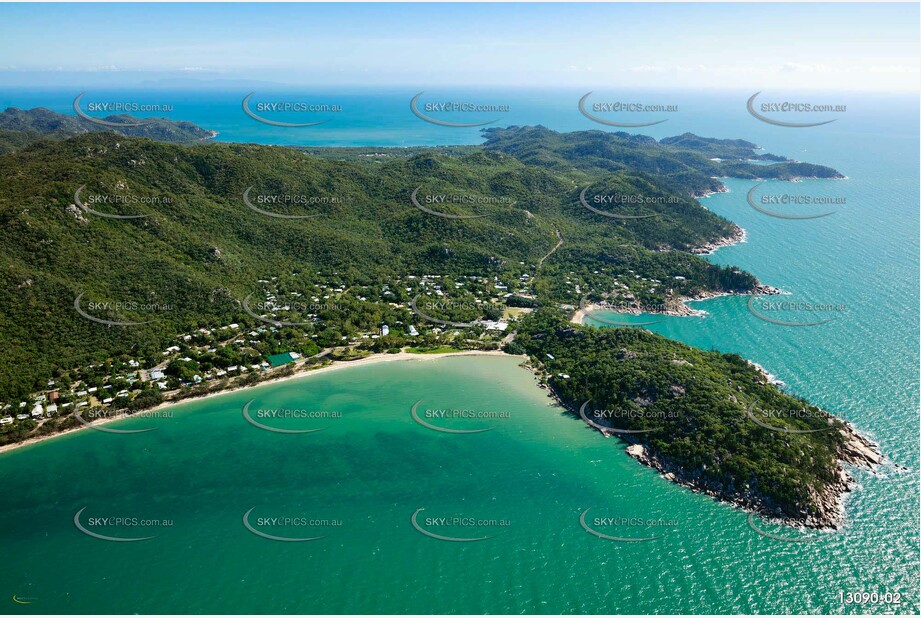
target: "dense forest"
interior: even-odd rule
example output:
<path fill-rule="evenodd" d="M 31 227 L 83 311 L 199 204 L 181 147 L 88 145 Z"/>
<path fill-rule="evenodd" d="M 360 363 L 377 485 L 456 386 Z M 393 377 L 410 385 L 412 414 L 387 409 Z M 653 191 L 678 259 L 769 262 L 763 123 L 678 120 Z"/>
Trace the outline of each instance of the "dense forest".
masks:
<path fill-rule="evenodd" d="M 682 482 L 747 506 L 800 521 L 825 520 L 833 515 L 822 511 L 821 496 L 839 482 L 838 462 L 846 440 L 845 425 L 807 402 L 783 392 L 770 383 L 761 371 L 737 355 L 696 349 L 641 329 L 590 328 L 569 324 L 558 312 L 542 309 L 521 325 L 511 351 L 523 352 L 544 368 L 545 382 L 575 415 L 586 401 L 587 416 L 600 425 L 633 432 L 616 434 L 626 441 L 645 446 L 647 458 L 663 471 L 672 471 Z M 600 410 L 608 413 L 596 419 L 592 414 Z M 767 417 L 765 411 L 787 411 Z M 750 414 L 772 428 L 753 421 Z"/>
<path fill-rule="evenodd" d="M 685 158 L 684 173 L 712 181 L 712 162 L 691 148 L 750 156 L 751 144 L 684 137 L 678 145 L 664 147 L 649 138 L 590 132 L 571 138 L 536 127 L 491 131 L 484 147 L 383 149 L 380 156 L 366 156 L 368 149 L 330 149 L 322 155 L 284 147 L 213 143 L 180 145 L 127 136 L 114 131 L 91 131 L 65 137 L 82 120 L 42 110 L 6 110 L 0 126 L 44 131 L 54 139 L 8 139 L 9 152 L 1 157 L 0 239 L 3 249 L 0 292 L 5 309 L 0 326 L 0 342 L 7 351 L 0 362 L 0 400 L 22 397 L 38 388 L 59 369 L 130 351 L 149 356 L 188 329 L 249 320 L 240 303 L 262 278 L 296 272 L 334 274 L 346 286 L 374 282 L 386 277 L 430 274 L 518 279 L 528 273 L 537 303 L 577 305 L 585 294 L 602 297 L 616 278 L 669 283 L 633 292 L 647 304 L 712 291 L 747 292 L 759 283 L 752 275 L 705 261 L 689 252 L 737 232 L 733 224 L 701 207 L 670 175 L 639 164 L 661 149 L 664 159 Z M 74 300 L 82 293 L 89 302 L 123 299 L 145 306 L 168 307 L 155 320 L 130 329 L 108 327 L 82 319 L 74 310 Z M 638 218 L 613 218 L 585 208 L 580 197 L 588 187 L 590 196 L 640 196 L 644 203 L 602 203 L 594 209 Z M 458 219 L 436 217 L 413 206 L 411 195 L 416 191 L 425 196 L 463 196 L 472 199 L 440 203 L 435 210 Z M 304 199 L 275 203 L 260 210 L 296 218 L 271 217 L 246 206 L 243 195 L 249 188 L 254 196 L 297 196 Z M 534 157 L 562 158 L 548 141 L 581 143 L 556 165 L 534 164 Z M 147 321 L 129 306 L 119 312 L 120 319 Z M 615 140 L 619 155 L 596 143 L 600 139 Z M 540 155 L 522 153 L 527 144 Z"/>
<path fill-rule="evenodd" d="M 0 115 L 0 304 L 0 400 L 9 406 L 49 388 L 109 389 L 111 406 L 131 411 L 161 402 L 161 391 L 130 378 L 137 368 L 161 367 L 160 388 L 185 387 L 179 396 L 195 394 L 201 373 L 222 375 L 281 353 L 337 359 L 384 351 L 499 348 L 501 334 L 485 334 L 499 320 L 514 316 L 505 351 L 527 355 L 544 383 L 573 414 L 597 414 L 589 424 L 627 440 L 635 457 L 687 485 L 752 508 L 821 526 L 835 520 L 826 497 L 841 491 L 840 459 L 853 442 L 849 428 L 813 406 L 775 388 L 760 370 L 736 355 L 701 351 L 640 329 L 575 327 L 566 318 L 584 302 L 618 301 L 639 308 L 715 293 L 757 293 L 764 289 L 752 273 L 712 264 L 696 254 L 739 237 L 740 228 L 700 206 L 694 198 L 723 189 L 719 177 L 794 179 L 805 176 L 841 178 L 837 171 L 761 152 L 752 142 L 685 135 L 663 139 L 597 130 L 562 134 L 542 127 L 487 128 L 483 146 L 391 148 L 296 148 L 202 142 L 212 134 L 191 124 L 161 120 L 133 129 L 112 129 L 45 110 L 8 110 Z M 37 425 L 21 413 L 22 422 L 5 428 L 5 439 L 21 439 Z M 786 409 L 805 413 L 757 422 L 760 411 Z M 38 428 L 41 432 L 74 424 L 66 414 Z M 262 379 L 254 372 L 243 383 Z"/>
<path fill-rule="evenodd" d="M 722 185 L 717 178 L 727 177 L 790 180 L 801 178 L 844 178 L 837 170 L 823 166 L 791 161 L 779 156 L 759 152 L 755 144 L 741 140 L 727 140 L 699 137 L 689 133 L 657 141 L 651 137 L 620 132 L 612 133 L 597 130 L 566 133 L 559 133 L 543 127 L 516 127 L 484 129 L 487 140 L 483 148 L 509 153 L 525 163 L 559 171 L 578 170 L 595 175 L 627 170 L 651 174 L 675 191 L 698 197 L 721 190 Z"/>
<path fill-rule="evenodd" d="M 25 110 L 14 108 L 9 108 L 0 113 L 0 154 L 11 151 L 41 140 L 58 140 L 91 132 L 104 132 L 137 137 L 145 137 L 159 141 L 181 143 L 192 143 L 212 138 L 215 134 L 190 122 L 169 120 L 165 118 L 145 118 L 142 123 L 132 116 L 122 114 L 112 115 L 99 119 L 107 123 L 126 125 L 115 128 L 76 116 L 60 114 L 44 108 Z"/>

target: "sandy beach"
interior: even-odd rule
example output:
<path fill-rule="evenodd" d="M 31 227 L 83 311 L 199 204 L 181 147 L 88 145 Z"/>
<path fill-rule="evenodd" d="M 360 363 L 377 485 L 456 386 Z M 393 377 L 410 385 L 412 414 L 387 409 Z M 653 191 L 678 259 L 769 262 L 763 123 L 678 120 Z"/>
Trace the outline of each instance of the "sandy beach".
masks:
<path fill-rule="evenodd" d="M 723 296 L 735 295 L 733 293 L 727 292 L 708 292 L 696 297 L 682 297 L 678 298 L 678 309 L 670 309 L 665 311 L 645 312 L 640 310 L 632 311 L 618 311 L 617 313 L 621 315 L 641 315 L 645 313 L 652 315 L 661 315 L 677 317 L 698 317 L 706 314 L 704 310 L 690 308 L 686 303 L 690 302 L 706 300 Z M 570 320 L 571 323 L 582 325 L 587 315 L 600 311 L 609 311 L 612 309 L 603 305 L 593 303 L 581 308 L 574 313 Z"/>
<path fill-rule="evenodd" d="M 94 421 L 91 425 L 82 425 L 56 433 L 30 438 L 21 442 L 0 446 L 0 454 L 76 432 L 107 424 L 128 418 L 136 418 L 162 410 L 191 402 L 195 402 L 239 391 L 296 379 L 300 379 L 352 367 L 372 365 L 385 362 L 404 361 L 429 361 L 448 357 L 471 356 L 500 356 L 525 359 L 499 351 L 471 350 L 467 351 L 432 354 L 401 352 L 396 354 L 384 353 L 376 353 L 363 358 L 351 361 L 333 361 L 316 369 L 300 370 L 291 375 L 280 376 L 245 386 L 238 386 L 176 401 L 166 401 L 154 407 L 130 415 L 125 413 Z"/>
<path fill-rule="evenodd" d="M 758 284 L 756 288 L 750 291 L 742 292 L 705 292 L 693 297 L 678 297 L 678 309 L 671 309 L 664 311 L 654 311 L 644 312 L 639 310 L 633 311 L 618 311 L 617 313 L 623 315 L 641 315 L 645 313 L 652 315 L 662 315 L 676 317 L 700 317 L 708 314 L 705 310 L 692 308 L 686 303 L 703 301 L 728 296 L 774 295 L 781 294 L 787 294 L 783 290 L 762 284 Z M 571 323 L 582 325 L 587 315 L 599 311 L 608 311 L 612 309 L 603 305 L 593 303 L 577 310 L 570 319 Z"/>
<path fill-rule="evenodd" d="M 691 317 L 705 315 L 706 311 L 689 308 L 686 302 L 706 300 L 723 296 L 735 295 L 731 292 L 706 292 L 694 297 L 678 297 L 678 303 L 679 309 L 653 313 L 664 315 L 680 317 Z M 720 248 L 731 246 L 741 243 L 747 242 L 747 231 L 736 225 L 733 233 L 726 237 L 694 249 L 690 252 L 696 255 L 710 255 Z M 571 323 L 580 325 L 584 324 L 586 314 L 609 309 L 610 308 L 597 304 L 591 304 L 578 309 L 570 319 Z M 643 311 L 635 311 L 628 314 L 641 315 Z M 710 192 L 702 197 L 708 197 L 716 192 Z M 717 192 L 728 192 L 728 190 Z"/>

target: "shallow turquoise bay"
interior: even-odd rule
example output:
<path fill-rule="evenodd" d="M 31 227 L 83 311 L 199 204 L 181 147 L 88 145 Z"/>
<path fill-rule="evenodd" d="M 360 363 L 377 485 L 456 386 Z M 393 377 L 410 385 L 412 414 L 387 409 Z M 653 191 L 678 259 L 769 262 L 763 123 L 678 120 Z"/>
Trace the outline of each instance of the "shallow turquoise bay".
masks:
<path fill-rule="evenodd" d="M 649 329 L 696 346 L 743 354 L 783 380 L 786 388 L 851 421 L 907 473 L 887 464 L 875 475 L 856 471 L 860 486 L 846 501 L 847 526 L 812 543 L 783 542 L 760 536 L 748 527 L 744 513 L 671 484 L 625 455 L 622 444 L 559 412 L 515 358 L 467 357 L 384 363 L 308 376 L 176 406 L 172 418 L 125 420 L 109 427 L 158 430 L 125 436 L 86 430 L 0 455 L 0 556 L 0 601 L 6 613 L 524 613 L 918 613 L 919 403 L 919 204 L 917 99 L 907 104 L 872 99 L 849 107 L 848 117 L 814 130 L 787 130 L 759 123 L 722 99 L 699 109 L 691 124 L 651 127 L 657 137 L 692 130 L 699 134 L 750 139 L 773 152 L 838 168 L 848 180 L 765 184 L 758 191 L 821 194 L 848 198 L 833 216 L 806 222 L 770 218 L 749 207 L 744 196 L 756 182 L 728 180 L 729 191 L 701 202 L 746 229 L 748 241 L 709 256 L 716 263 L 738 265 L 797 299 L 846 305 L 833 322 L 813 327 L 785 327 L 760 320 L 748 311 L 745 298 L 725 297 L 693 304 L 708 313 L 699 318 L 668 318 Z M 250 399 L 258 407 L 337 411 L 343 418 L 278 421 L 280 428 L 324 428 L 310 434 L 277 434 L 246 423 L 241 409 Z M 414 423 L 409 410 L 420 399 L 420 408 L 464 408 L 507 412 L 507 419 L 431 421 L 444 427 L 493 430 L 463 436 L 440 433 Z M 170 520 L 171 527 L 91 526 L 91 530 L 118 537 L 156 536 L 141 542 L 108 542 L 85 535 L 74 526 L 74 515 L 83 508 L 82 525 L 99 516 Z M 670 526 L 609 526 L 602 531 L 627 537 L 663 536 L 648 542 L 618 542 L 595 537 L 581 528 L 578 516 L 588 508 L 593 517 L 665 520 Z M 301 543 L 263 539 L 244 528 L 242 515 L 253 508 L 252 517 L 303 517 L 342 523 L 337 526 L 257 526 L 259 530 L 280 536 L 325 538 Z M 838 600 L 840 592 L 901 592 L 902 606 L 845 606 Z M 452 516 L 509 522 L 507 526 L 439 526 L 424 519 Z M 441 542 L 414 529 L 410 517 L 421 507 L 422 528 L 450 537 L 492 537 L 478 542 Z M 545 123 L 554 128 L 595 128 L 569 125 L 565 98 Z M 763 527 L 795 538 L 796 532 Z"/>

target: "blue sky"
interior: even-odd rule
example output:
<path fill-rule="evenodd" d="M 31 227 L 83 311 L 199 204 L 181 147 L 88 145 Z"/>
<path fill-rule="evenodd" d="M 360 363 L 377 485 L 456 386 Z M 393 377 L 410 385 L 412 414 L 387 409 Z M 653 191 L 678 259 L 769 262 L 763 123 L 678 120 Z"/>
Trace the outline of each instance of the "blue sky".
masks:
<path fill-rule="evenodd" d="M 600 84 L 647 88 L 753 89 L 772 88 L 918 92 L 919 77 L 919 4 L 796 4 L 67 4 L 0 4 L 0 85 L 130 84 L 157 79 L 228 80 L 259 80 L 298 85 L 446 85 L 595 87 Z"/>

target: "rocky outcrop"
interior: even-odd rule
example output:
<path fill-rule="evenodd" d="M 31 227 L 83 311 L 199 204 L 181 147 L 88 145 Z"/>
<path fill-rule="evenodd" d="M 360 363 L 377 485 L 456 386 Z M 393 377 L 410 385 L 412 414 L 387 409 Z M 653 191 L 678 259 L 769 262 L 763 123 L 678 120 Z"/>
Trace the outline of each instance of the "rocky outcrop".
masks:
<path fill-rule="evenodd" d="M 701 472 L 691 472 L 656 454 L 646 445 L 637 442 L 627 446 L 626 453 L 641 463 L 658 470 L 665 479 L 720 500 L 788 524 L 817 529 L 838 529 L 844 522 L 843 497 L 857 485 L 845 468 L 845 464 L 874 471 L 885 460 L 874 444 L 861 435 L 849 424 L 845 423 L 845 428 L 840 431 L 846 440 L 838 454 L 838 463 L 833 482 L 825 484 L 822 491 L 812 494 L 808 511 L 804 508 L 790 514 L 791 504 L 784 509 L 751 487 L 737 489 L 724 486 L 717 481 L 704 477 Z M 632 436 L 616 434 L 627 441 L 631 441 Z M 607 437 L 613 434 L 601 431 Z"/>
<path fill-rule="evenodd" d="M 86 223 L 87 219 L 85 218 L 81 209 L 74 204 L 71 204 L 66 207 L 66 211 L 72 215 L 78 222 L 82 223 Z"/>
<path fill-rule="evenodd" d="M 746 233 L 744 229 L 735 225 L 733 231 L 727 236 L 704 244 L 691 250 L 691 253 L 699 255 L 708 255 L 720 248 L 730 246 L 744 241 L 746 237 Z"/>

